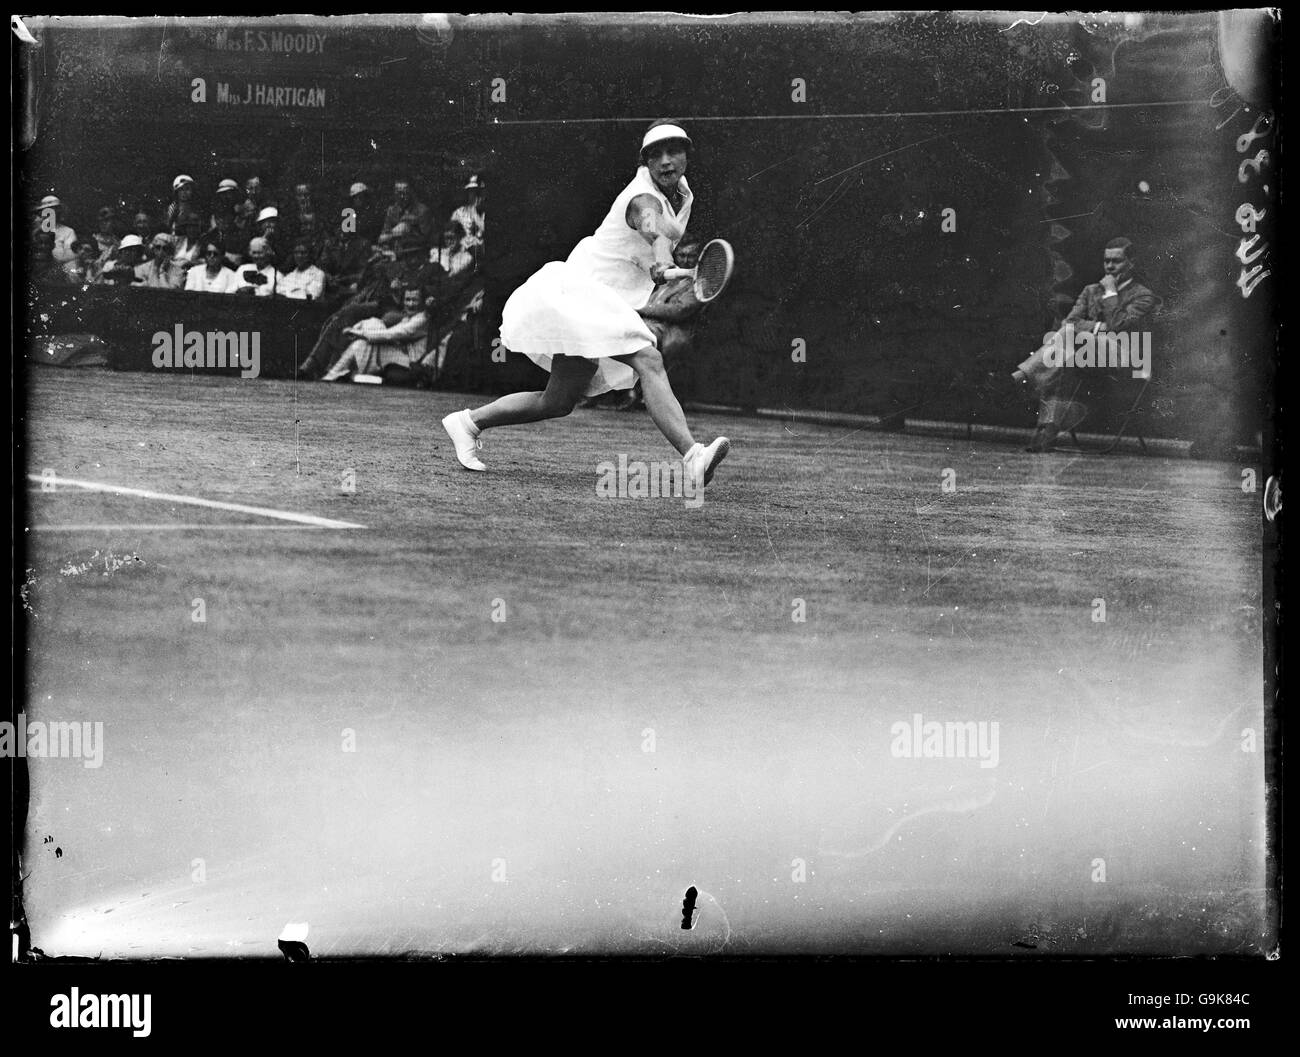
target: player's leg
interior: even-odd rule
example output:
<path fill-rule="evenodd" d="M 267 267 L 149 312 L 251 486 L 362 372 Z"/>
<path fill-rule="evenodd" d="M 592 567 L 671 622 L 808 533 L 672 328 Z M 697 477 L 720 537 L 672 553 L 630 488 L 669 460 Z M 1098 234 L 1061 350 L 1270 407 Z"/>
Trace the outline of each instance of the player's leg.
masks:
<path fill-rule="evenodd" d="M 717 466 L 730 450 L 730 441 L 723 436 L 706 446 L 695 442 L 680 404 L 672 390 L 660 351 L 652 346 L 648 346 L 631 355 L 617 358 L 631 365 L 641 382 L 643 398 L 653 420 L 665 437 L 683 455 L 683 465 L 705 485 L 710 481 Z"/>
<path fill-rule="evenodd" d="M 476 428 L 480 430 L 507 425 L 526 423 L 568 415 L 582 398 L 598 366 L 596 361 L 578 357 L 558 356 L 553 359 L 548 384 L 544 391 L 509 394 L 469 413 Z"/>
<path fill-rule="evenodd" d="M 596 361 L 577 357 L 558 356 L 553 359 L 547 387 L 544 391 L 509 394 L 478 409 L 456 412 L 444 418 L 442 423 L 453 442 L 458 460 L 468 469 L 480 471 L 487 469 L 476 456 L 481 431 L 488 428 L 539 421 L 568 415 L 581 399 L 598 367 Z"/>
<path fill-rule="evenodd" d="M 671 388 L 661 353 L 654 346 L 648 346 L 633 354 L 616 358 L 632 367 L 641 382 L 642 394 L 647 409 L 656 425 L 678 452 L 685 455 L 696 443 L 687 424 L 684 412 Z"/>

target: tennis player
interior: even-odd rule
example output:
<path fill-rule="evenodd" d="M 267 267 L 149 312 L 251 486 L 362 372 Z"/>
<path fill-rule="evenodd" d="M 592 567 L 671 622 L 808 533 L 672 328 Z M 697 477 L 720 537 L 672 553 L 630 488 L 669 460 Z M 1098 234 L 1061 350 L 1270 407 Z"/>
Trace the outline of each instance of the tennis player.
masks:
<path fill-rule="evenodd" d="M 583 397 L 631 387 L 639 377 L 647 409 L 658 428 L 683 458 L 684 471 L 706 485 L 731 446 L 724 436 L 707 445 L 696 443 L 670 385 L 655 335 L 637 310 L 646 305 L 666 269 L 673 266 L 672 249 L 685 233 L 694 197 L 685 178 L 691 141 L 684 129 L 669 121 L 656 121 L 644 135 L 637 174 L 616 199 L 596 233 L 582 240 L 565 261 L 548 263 L 515 291 L 504 307 L 500 334 L 504 348 L 523 354 L 551 373 L 545 391 L 509 394 L 477 409 L 455 412 L 442 420 L 461 465 L 472 471 L 487 469 L 477 456 L 482 430 L 566 416 Z M 659 208 L 652 207 L 639 196 L 651 196 Z"/>

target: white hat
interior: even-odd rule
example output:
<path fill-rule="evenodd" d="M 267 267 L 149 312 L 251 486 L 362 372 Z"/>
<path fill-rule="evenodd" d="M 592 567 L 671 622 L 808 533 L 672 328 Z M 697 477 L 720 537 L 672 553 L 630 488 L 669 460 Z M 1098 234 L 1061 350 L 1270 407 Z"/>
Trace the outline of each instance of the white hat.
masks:
<path fill-rule="evenodd" d="M 181 174 L 176 177 L 173 182 L 173 191 L 175 191 L 185 184 L 193 184 L 194 182 L 193 178 L 185 174 Z"/>
<path fill-rule="evenodd" d="M 473 189 L 484 189 L 485 185 L 477 174 L 474 174 L 465 185 L 464 189 L 468 190 Z"/>
<path fill-rule="evenodd" d="M 56 208 L 61 206 L 61 200 L 57 197 L 53 195 L 48 195 L 43 197 L 37 209 Z"/>
<path fill-rule="evenodd" d="M 642 151 L 655 143 L 667 140 L 684 140 L 688 145 L 692 142 L 684 130 L 679 126 L 671 124 L 653 126 L 645 135 L 642 145 Z"/>
<path fill-rule="evenodd" d="M 257 222 L 259 223 L 265 220 L 273 218 L 278 218 L 278 208 L 269 206 L 262 209 L 257 216 Z"/>
<path fill-rule="evenodd" d="M 231 191 L 238 192 L 239 186 L 235 180 L 228 178 L 220 181 L 217 189 L 217 193 L 221 193 Z"/>
<path fill-rule="evenodd" d="M 139 236 L 134 234 L 127 234 L 122 239 L 118 248 L 120 250 L 135 247 L 143 247 L 144 244 Z"/>
<path fill-rule="evenodd" d="M 359 194 L 368 192 L 370 189 L 363 182 L 357 182 L 352 184 L 349 193 L 349 198 Z"/>
<path fill-rule="evenodd" d="M 152 247 L 160 245 L 170 247 L 174 247 L 174 239 L 170 234 L 163 232 L 159 232 L 153 236 L 149 245 Z"/>

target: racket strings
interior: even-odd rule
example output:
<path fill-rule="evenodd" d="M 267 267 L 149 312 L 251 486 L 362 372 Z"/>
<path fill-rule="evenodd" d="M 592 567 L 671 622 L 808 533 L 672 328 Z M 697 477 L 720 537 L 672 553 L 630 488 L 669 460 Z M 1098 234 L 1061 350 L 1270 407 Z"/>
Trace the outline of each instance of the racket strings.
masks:
<path fill-rule="evenodd" d="M 714 295 L 726 281 L 728 270 L 727 255 L 721 247 L 710 247 L 702 255 L 697 266 L 697 278 L 706 297 Z"/>

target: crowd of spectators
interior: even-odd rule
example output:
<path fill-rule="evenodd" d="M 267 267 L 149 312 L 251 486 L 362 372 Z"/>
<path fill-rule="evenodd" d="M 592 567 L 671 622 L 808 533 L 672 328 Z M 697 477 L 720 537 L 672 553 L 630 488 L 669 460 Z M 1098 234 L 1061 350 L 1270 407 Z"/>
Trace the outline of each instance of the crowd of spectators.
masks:
<path fill-rule="evenodd" d="M 144 287 L 213 295 L 276 297 L 329 303 L 336 308 L 302 370 L 307 377 L 337 377 L 336 364 L 345 360 L 360 372 L 393 365 L 437 371 L 454 327 L 482 308 L 481 268 L 484 245 L 486 184 L 478 174 L 468 179 L 462 202 L 446 220 L 438 220 L 405 177 L 396 178 L 386 205 L 365 182 L 353 182 L 335 207 L 324 203 L 311 183 L 297 182 L 289 195 L 275 195 L 256 174 L 243 183 L 222 178 L 205 202 L 191 176 L 180 173 L 172 182 L 170 200 L 160 216 L 144 206 L 132 213 L 110 204 L 97 209 L 93 233 L 81 238 L 69 224 L 66 204 L 54 194 L 46 195 L 34 209 L 29 274 L 38 287 Z"/>

